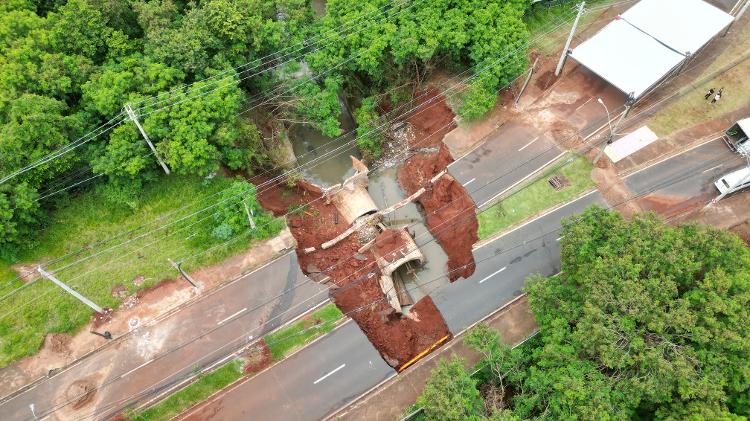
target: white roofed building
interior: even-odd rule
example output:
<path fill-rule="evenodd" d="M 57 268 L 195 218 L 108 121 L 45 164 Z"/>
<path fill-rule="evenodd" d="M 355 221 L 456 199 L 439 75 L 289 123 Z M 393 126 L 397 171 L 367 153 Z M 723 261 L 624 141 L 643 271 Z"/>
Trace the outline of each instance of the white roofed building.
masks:
<path fill-rule="evenodd" d="M 570 57 L 608 82 L 635 101 L 654 88 L 657 84 L 676 70 L 732 22 L 732 16 L 701 0 L 641 0 L 606 26 L 596 34 L 573 49 Z"/>

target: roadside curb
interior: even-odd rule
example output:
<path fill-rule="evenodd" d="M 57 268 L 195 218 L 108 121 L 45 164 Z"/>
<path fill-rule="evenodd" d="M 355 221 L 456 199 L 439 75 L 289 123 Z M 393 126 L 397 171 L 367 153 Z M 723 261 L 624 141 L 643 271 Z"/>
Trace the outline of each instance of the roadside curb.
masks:
<path fill-rule="evenodd" d="M 516 224 L 510 226 L 505 230 L 494 234 L 490 237 L 479 241 L 472 246 L 472 250 L 476 250 L 531 223 L 579 200 L 591 194 L 598 192 L 598 188 L 594 188 L 585 191 L 565 202 L 563 202 L 552 207 L 544 210 L 521 221 Z"/>
<path fill-rule="evenodd" d="M 640 165 L 636 166 L 617 174 L 618 177 L 624 180 L 631 176 L 655 166 L 661 163 L 715 141 L 721 139 L 720 133 L 715 133 L 699 138 L 684 147 L 679 149 L 644 162 Z"/>
<path fill-rule="evenodd" d="M 552 159 L 524 177 L 486 201 L 481 204 L 476 206 L 477 211 L 490 207 L 499 201 L 507 197 L 508 193 L 512 191 L 519 186 L 522 185 L 530 179 L 541 173 L 563 157 L 569 152 L 564 150 L 562 152 Z"/>

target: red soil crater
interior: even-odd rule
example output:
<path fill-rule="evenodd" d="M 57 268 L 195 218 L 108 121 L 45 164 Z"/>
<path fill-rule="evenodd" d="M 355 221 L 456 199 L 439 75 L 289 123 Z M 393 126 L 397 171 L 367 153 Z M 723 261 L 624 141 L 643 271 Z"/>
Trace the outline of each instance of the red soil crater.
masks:
<path fill-rule="evenodd" d="M 412 125 L 415 135 L 410 145 L 414 150 L 430 146 L 439 148 L 435 153 L 419 153 L 411 157 L 399 170 L 399 182 L 407 194 L 412 194 L 422 187 L 426 187 L 428 191 L 418 198 L 426 216 L 426 224 L 448 256 L 448 268 L 450 280 L 454 281 L 460 277 L 467 277 L 474 273 L 475 264 L 472 252 L 473 245 L 478 239 L 478 222 L 476 216 L 474 202 L 462 186 L 447 174 L 438 179 L 434 185 L 429 184 L 431 179 L 446 168 L 453 160 L 448 150 L 442 142 L 443 137 L 456 126 L 453 122 L 454 115 L 446 103 L 444 96 L 431 89 L 430 94 L 421 97 L 434 98 L 434 104 L 421 113 L 408 116 L 407 121 Z"/>
<path fill-rule="evenodd" d="M 331 287 L 330 296 L 339 309 L 356 322 L 387 363 L 394 367 L 399 367 L 430 347 L 442 338 L 450 335 L 447 325 L 429 297 L 418 301 L 406 316 L 398 313 L 388 304 L 378 282 L 380 273 L 373 254 L 370 250 L 359 253 L 361 246 L 357 234 L 353 234 L 329 249 L 319 249 L 322 243 L 335 237 L 347 229 L 348 225 L 333 204 L 326 204 L 321 195 L 315 188 L 305 183 L 300 183 L 293 188 L 280 183 L 270 188 L 260 189 L 259 199 L 262 205 L 279 216 L 293 209 L 299 209 L 287 216 L 288 225 L 298 244 L 296 251 L 301 269 L 314 280 L 325 283 Z M 304 251 L 314 246 L 316 251 L 309 253 Z"/>

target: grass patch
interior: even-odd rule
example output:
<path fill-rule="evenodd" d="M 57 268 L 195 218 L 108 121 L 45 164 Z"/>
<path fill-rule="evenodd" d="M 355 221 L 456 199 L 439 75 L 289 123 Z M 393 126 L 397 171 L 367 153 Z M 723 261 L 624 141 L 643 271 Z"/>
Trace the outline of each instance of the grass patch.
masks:
<path fill-rule="evenodd" d="M 187 260 L 183 266 L 187 270 L 217 262 L 248 248 L 252 233 L 247 231 L 237 236 L 235 240 L 222 245 L 218 242 L 206 242 L 204 238 L 190 236 L 203 224 L 212 223 L 212 211 L 191 215 L 218 199 L 216 193 L 228 187 L 232 180 L 220 177 L 205 182 L 202 178 L 173 176 L 148 184 L 140 193 L 140 205 L 136 210 L 110 205 L 102 195 L 93 190 L 68 199 L 48 215 L 47 224 L 37 238 L 29 239 L 31 246 L 19 252 L 18 263 L 35 264 L 74 253 L 48 267 L 60 279 L 76 289 L 102 307 L 116 308 L 122 299 L 111 295 L 112 288 L 121 284 L 131 293 L 152 286 L 162 280 L 177 277 L 167 258 L 177 260 L 209 250 L 205 253 Z M 47 280 L 37 280 L 2 301 L 0 313 L 0 366 L 4 366 L 17 359 L 35 353 L 43 343 L 44 335 L 51 332 L 73 333 L 89 322 L 92 311 Z M 0 261 L 0 298 L 24 284 L 9 267 L 12 262 Z M 182 218 L 186 218 L 165 230 L 149 231 Z M 129 234 L 100 245 L 102 240 L 131 230 Z M 140 287 L 132 281 L 139 276 L 146 278 Z M 122 247 L 108 248 L 125 241 L 129 242 Z M 174 210 L 188 204 L 186 209 L 170 214 Z M 82 258 L 87 260 L 65 267 Z"/>
<path fill-rule="evenodd" d="M 583 157 L 577 157 L 575 160 L 539 179 L 500 202 L 478 214 L 479 226 L 478 232 L 480 239 L 484 239 L 504 230 L 511 226 L 537 214 L 542 211 L 571 199 L 594 186 L 590 176 L 592 165 Z M 555 175 L 561 175 L 569 181 L 571 184 L 558 192 L 550 186 L 548 179 Z"/>
<path fill-rule="evenodd" d="M 745 63 L 741 63 L 733 68 L 700 85 L 687 87 L 689 92 L 661 110 L 648 122 L 648 126 L 660 136 L 665 136 L 680 130 L 718 117 L 747 105 L 750 94 L 750 67 Z M 701 80 L 710 74 L 733 62 L 747 53 L 747 46 L 750 41 L 750 25 L 735 24 L 731 36 L 734 42 L 730 43 L 722 52 L 695 80 Z M 704 100 L 705 92 L 710 88 L 717 89 L 724 88 L 721 100 L 715 105 L 711 105 L 709 101 Z M 706 58 L 703 52 L 704 58 L 699 54 L 695 59 L 699 61 Z"/>
<path fill-rule="evenodd" d="M 175 393 L 157 404 L 137 414 L 128 414 L 128 419 L 135 421 L 165 421 L 171 419 L 192 406 L 204 400 L 214 393 L 224 388 L 235 381 L 241 378 L 243 374 L 243 364 L 241 360 L 237 359 L 222 366 L 209 374 L 202 375 L 194 382 L 180 391 Z"/>
<path fill-rule="evenodd" d="M 281 360 L 295 350 L 303 346 L 318 337 L 332 330 L 335 326 L 336 322 L 343 318 L 343 314 L 335 305 L 331 303 L 314 312 L 314 313 L 276 332 L 266 335 L 265 339 L 271 351 L 272 357 L 274 361 Z"/>

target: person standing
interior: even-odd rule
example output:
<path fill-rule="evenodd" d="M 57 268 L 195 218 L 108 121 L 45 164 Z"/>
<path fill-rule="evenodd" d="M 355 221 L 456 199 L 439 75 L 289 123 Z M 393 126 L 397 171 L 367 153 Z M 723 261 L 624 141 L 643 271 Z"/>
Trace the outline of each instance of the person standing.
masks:
<path fill-rule="evenodd" d="M 704 97 L 705 100 L 707 100 L 712 97 L 715 91 L 713 88 L 709 88 L 705 96 Z"/>
<path fill-rule="evenodd" d="M 716 104 L 721 98 L 723 90 L 723 87 L 719 89 L 719 90 L 715 95 L 711 102 L 711 104 Z"/>

